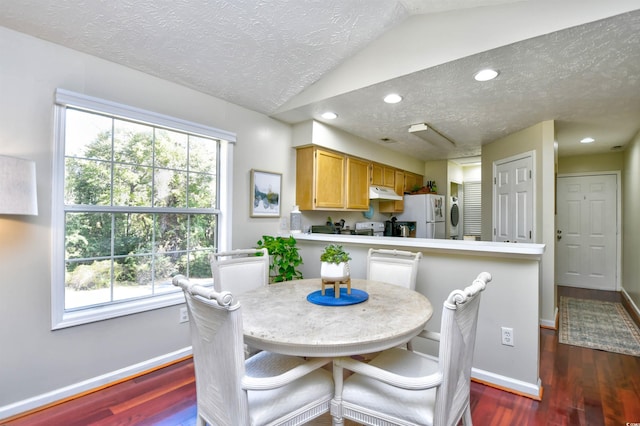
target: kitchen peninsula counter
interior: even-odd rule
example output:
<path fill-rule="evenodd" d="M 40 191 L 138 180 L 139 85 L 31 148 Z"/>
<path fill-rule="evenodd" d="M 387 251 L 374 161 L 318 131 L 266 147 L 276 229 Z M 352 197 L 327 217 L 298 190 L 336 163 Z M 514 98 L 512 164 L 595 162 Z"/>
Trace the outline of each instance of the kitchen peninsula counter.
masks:
<path fill-rule="evenodd" d="M 433 304 L 433 315 L 427 325 L 427 329 L 439 332 L 443 302 L 452 290 L 465 288 L 484 270 L 493 276 L 482 296 L 479 316 L 472 374 L 473 378 L 488 384 L 536 399 L 541 397 L 542 389 L 539 377 L 539 307 L 541 275 L 541 258 L 545 250 L 545 244 L 535 244 L 372 236 L 315 233 L 311 234 L 293 234 L 304 263 L 299 268 L 305 278 L 319 277 L 320 268 L 320 255 L 327 244 L 340 244 L 351 255 L 350 268 L 352 278 L 367 278 L 367 256 L 369 248 L 383 248 L 423 252 L 417 275 L 416 290 L 426 296 Z M 417 337 L 413 342 L 416 350 L 437 356 L 437 346 Z M 501 327 L 513 328 L 514 346 L 501 345 Z"/>
<path fill-rule="evenodd" d="M 476 241 L 441 239 L 389 237 L 357 235 L 312 233 L 306 234 L 292 234 L 297 241 L 311 241 L 342 244 L 352 244 L 365 245 L 369 247 L 378 247 L 395 248 L 446 251 L 479 255 L 486 255 L 510 257 L 528 257 L 539 259 L 544 252 L 545 244 L 517 243 L 509 243 L 486 241 Z"/>

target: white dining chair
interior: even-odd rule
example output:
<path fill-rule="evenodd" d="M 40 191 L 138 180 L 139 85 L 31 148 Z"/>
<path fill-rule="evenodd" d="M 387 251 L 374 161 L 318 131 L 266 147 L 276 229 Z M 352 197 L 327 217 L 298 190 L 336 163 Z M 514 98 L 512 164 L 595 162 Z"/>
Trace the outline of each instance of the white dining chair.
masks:
<path fill-rule="evenodd" d="M 214 283 L 214 287 L 218 292 L 223 291 L 231 291 L 233 294 L 238 295 L 246 291 L 254 289 L 261 286 L 268 285 L 269 275 L 269 254 L 266 248 L 259 249 L 240 249 L 210 254 L 210 260 Z"/>
<path fill-rule="evenodd" d="M 214 289 L 219 292 L 224 291 L 229 291 L 236 295 L 241 294 L 245 292 L 259 287 L 268 285 L 269 281 L 269 254 L 266 248 L 259 249 L 239 249 L 215 253 L 211 254 L 210 259 L 211 266 L 214 283 Z M 245 344 L 245 357 L 247 358 L 259 352 L 260 351 Z"/>
<path fill-rule="evenodd" d="M 414 252 L 391 249 L 369 249 L 367 259 L 367 279 L 385 282 L 402 286 L 415 291 L 419 263 L 422 256 L 422 252 Z"/>
<path fill-rule="evenodd" d="M 189 317 L 196 384 L 197 414 L 197 425 L 243 426 L 274 425 L 299 425 L 328 412 L 334 389 L 331 373 L 322 367 L 330 362 L 330 358 L 313 358 L 309 360 L 263 351 L 246 360 L 243 356 L 243 331 L 240 305 L 229 292 L 218 292 L 213 289 L 192 284 L 183 276 L 175 276 L 172 283 L 183 290 Z"/>
<path fill-rule="evenodd" d="M 422 332 L 424 337 L 439 340 L 439 360 L 430 359 L 423 354 L 400 348 L 393 348 L 382 352 L 368 364 L 349 358 L 334 359 L 334 378 L 336 389 L 331 411 L 335 424 L 342 424 L 343 418 L 352 419 L 367 425 L 393 424 L 431 426 L 456 426 L 462 419 L 464 425 L 472 425 L 470 406 L 470 381 L 480 299 L 481 293 L 491 279 L 491 275 L 483 271 L 465 290 L 453 290 L 444 303 L 440 333 Z M 350 370 L 353 374 L 343 381 L 344 368 Z"/>

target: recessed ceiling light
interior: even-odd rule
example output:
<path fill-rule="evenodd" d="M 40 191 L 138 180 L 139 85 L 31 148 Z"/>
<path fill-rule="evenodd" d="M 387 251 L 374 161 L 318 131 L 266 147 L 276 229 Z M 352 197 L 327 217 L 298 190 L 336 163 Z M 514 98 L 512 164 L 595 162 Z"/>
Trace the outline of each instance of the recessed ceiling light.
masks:
<path fill-rule="evenodd" d="M 328 120 L 332 120 L 337 118 L 338 116 L 336 113 L 332 112 L 325 112 L 320 116 L 323 118 Z"/>
<path fill-rule="evenodd" d="M 591 137 L 586 137 L 581 140 L 580 139 L 580 143 L 586 144 L 591 143 L 595 141 L 595 139 Z"/>
<path fill-rule="evenodd" d="M 498 71 L 491 69 L 483 69 L 474 74 L 474 78 L 476 81 L 480 81 L 482 82 L 491 80 L 497 77 L 499 73 Z"/>
<path fill-rule="evenodd" d="M 389 94 L 384 98 L 384 102 L 391 104 L 394 104 L 399 102 L 402 100 L 402 96 L 401 96 L 397 94 Z"/>

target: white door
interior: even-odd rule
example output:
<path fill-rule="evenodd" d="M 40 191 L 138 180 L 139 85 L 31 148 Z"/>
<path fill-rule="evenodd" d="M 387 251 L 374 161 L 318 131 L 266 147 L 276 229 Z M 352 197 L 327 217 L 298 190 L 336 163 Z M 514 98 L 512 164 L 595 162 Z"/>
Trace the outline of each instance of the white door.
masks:
<path fill-rule="evenodd" d="M 612 174 L 562 177 L 557 178 L 557 208 L 556 255 L 556 284 L 602 290 L 616 290 L 617 284 L 617 176 Z"/>
<path fill-rule="evenodd" d="M 523 157 L 511 158 L 499 161 L 494 166 L 494 241 L 507 242 L 533 242 L 533 222 L 534 212 L 533 173 L 532 169 L 533 161 L 532 153 Z"/>

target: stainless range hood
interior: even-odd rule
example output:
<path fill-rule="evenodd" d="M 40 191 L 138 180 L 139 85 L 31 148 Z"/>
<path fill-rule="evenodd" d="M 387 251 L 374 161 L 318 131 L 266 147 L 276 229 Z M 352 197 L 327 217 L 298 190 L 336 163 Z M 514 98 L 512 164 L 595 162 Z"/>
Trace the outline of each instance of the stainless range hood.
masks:
<path fill-rule="evenodd" d="M 403 198 L 402 196 L 397 194 L 393 189 L 385 187 L 377 186 L 370 186 L 369 199 L 390 200 L 402 200 Z"/>

